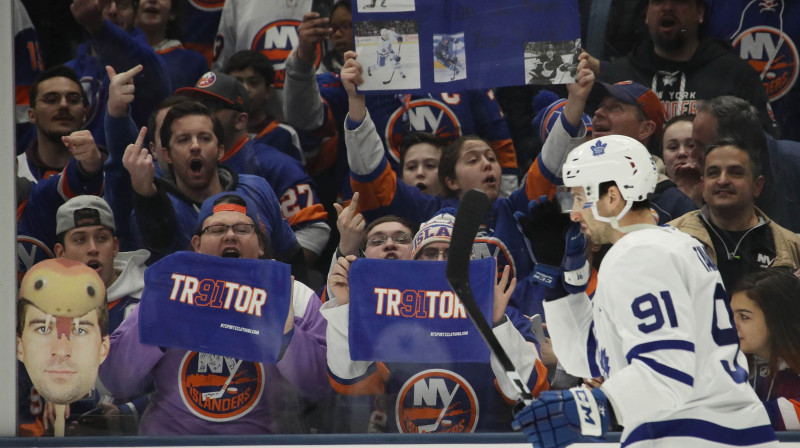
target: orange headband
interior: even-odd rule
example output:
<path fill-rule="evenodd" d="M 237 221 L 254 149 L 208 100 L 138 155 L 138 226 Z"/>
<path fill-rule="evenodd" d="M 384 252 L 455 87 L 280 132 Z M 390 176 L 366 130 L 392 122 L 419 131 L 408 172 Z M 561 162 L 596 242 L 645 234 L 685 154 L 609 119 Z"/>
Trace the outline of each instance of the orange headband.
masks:
<path fill-rule="evenodd" d="M 212 210 L 212 214 L 222 211 L 229 211 L 238 212 L 243 214 L 247 214 L 247 210 L 246 207 L 236 204 L 226 203 L 224 204 L 219 204 L 214 206 Z"/>

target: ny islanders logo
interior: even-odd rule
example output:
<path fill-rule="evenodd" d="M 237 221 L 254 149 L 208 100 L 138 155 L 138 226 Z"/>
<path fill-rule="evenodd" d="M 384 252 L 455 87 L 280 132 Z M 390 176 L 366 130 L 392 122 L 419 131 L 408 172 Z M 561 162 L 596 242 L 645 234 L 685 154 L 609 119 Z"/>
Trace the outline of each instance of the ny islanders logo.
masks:
<path fill-rule="evenodd" d="M 420 372 L 409 379 L 402 387 L 397 396 L 396 409 L 397 428 L 401 433 L 466 432 L 474 432 L 478 420 L 479 406 L 476 394 L 470 384 L 461 376 L 448 370 L 432 369 Z"/>
<path fill-rule="evenodd" d="M 25 273 L 38 262 L 48 259 L 55 258 L 54 254 L 45 243 L 31 236 L 19 235 L 17 238 L 16 253 L 17 251 L 17 280 L 20 282 Z"/>
<path fill-rule="evenodd" d="M 274 82 L 274 86 L 278 88 L 283 88 L 285 77 L 285 62 L 291 52 L 299 43 L 299 38 L 297 30 L 301 22 L 297 20 L 279 20 L 268 24 L 261 28 L 256 34 L 252 41 L 251 50 L 260 52 L 266 56 L 271 61 L 276 72 Z M 315 67 L 319 67 L 322 51 L 321 44 L 317 44 L 316 54 L 316 58 L 314 63 Z"/>
<path fill-rule="evenodd" d="M 742 32 L 734 38 L 732 44 L 741 58 L 747 60 L 752 67 L 759 73 L 769 100 L 774 101 L 784 96 L 795 85 L 798 75 L 798 53 L 796 45 L 787 34 L 781 33 L 779 29 L 767 26 L 756 26 Z"/>
<path fill-rule="evenodd" d="M 213 85 L 216 81 L 216 77 L 215 73 L 211 72 L 207 72 L 197 81 L 196 86 L 198 88 L 208 88 Z"/>
<path fill-rule="evenodd" d="M 185 356 L 180 367 L 178 380 L 182 399 L 185 405 L 193 414 L 202 419 L 217 422 L 223 422 L 237 419 L 249 413 L 257 405 L 263 392 L 264 384 L 264 372 L 261 364 L 223 356 L 189 351 Z"/>
<path fill-rule="evenodd" d="M 462 127 L 460 122 L 453 111 L 443 102 L 428 98 L 410 100 L 405 107 L 399 108 L 392 113 L 386 125 L 385 134 L 385 140 L 390 148 L 389 154 L 399 164 L 399 152 L 400 144 L 404 136 L 410 132 L 419 131 L 433 133 L 450 142 L 462 136 Z M 444 99 L 460 102 L 460 95 L 452 95 L 442 94 Z"/>

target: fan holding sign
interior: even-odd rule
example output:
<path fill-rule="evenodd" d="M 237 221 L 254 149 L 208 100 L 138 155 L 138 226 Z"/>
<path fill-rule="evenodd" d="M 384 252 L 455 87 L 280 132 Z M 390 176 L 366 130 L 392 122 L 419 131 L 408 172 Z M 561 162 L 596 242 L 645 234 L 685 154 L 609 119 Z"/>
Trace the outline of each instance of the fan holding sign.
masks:
<path fill-rule="evenodd" d="M 354 427 L 354 431 L 419 433 L 448 432 L 503 431 L 508 429 L 512 418 L 510 401 L 516 400 L 515 391 L 499 369 L 498 361 L 490 356 L 461 303 L 447 283 L 444 273 L 453 225 L 453 209 L 443 209 L 421 227 L 412 241 L 411 260 L 383 260 L 357 259 L 353 255 L 339 258 L 329 277 L 328 287 L 336 298 L 326 303 L 321 310 L 328 323 L 328 366 L 332 387 L 341 394 L 354 396 L 375 395 L 369 419 Z M 510 278 L 508 266 L 496 283 L 494 259 L 476 260 L 470 270 L 473 287 L 482 312 L 492 320 L 494 333 L 518 366 L 529 387 L 537 392 L 548 387 L 544 367 L 540 360 L 534 336 L 525 325 L 529 322 L 507 305 L 516 281 Z"/>
<path fill-rule="evenodd" d="M 225 191 L 206 200 L 201 208 L 192 245 L 196 253 L 177 252 L 148 267 L 145 276 L 145 288 L 140 305 L 112 335 L 111 343 L 115 358 L 99 373 L 103 385 L 118 397 L 130 396 L 155 387 L 150 406 L 142 417 L 140 434 L 153 435 L 182 434 L 257 434 L 304 431 L 300 417 L 302 400 L 317 401 L 324 399 L 330 392 L 325 363 L 324 321 L 319 313 L 320 300 L 308 287 L 291 279 L 288 265 L 268 260 L 271 247 L 261 218 L 240 195 Z"/>

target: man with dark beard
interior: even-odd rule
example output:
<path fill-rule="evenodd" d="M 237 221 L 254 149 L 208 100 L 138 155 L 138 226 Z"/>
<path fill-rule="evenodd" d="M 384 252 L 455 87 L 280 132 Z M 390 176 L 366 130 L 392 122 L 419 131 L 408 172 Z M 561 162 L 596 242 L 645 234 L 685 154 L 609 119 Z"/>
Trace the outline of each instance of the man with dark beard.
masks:
<path fill-rule="evenodd" d="M 729 47 L 717 40 L 702 37 L 701 31 L 706 5 L 703 0 L 650 0 L 645 20 L 651 37 L 635 48 L 631 54 L 600 67 L 598 77 L 601 81 L 612 82 L 632 80 L 650 87 L 658 95 L 665 107 L 667 118 L 687 113 L 696 113 L 698 100 L 714 98 L 723 95 L 733 95 L 746 100 L 757 108 L 766 131 L 773 132 L 775 124 L 767 112 L 768 104 L 766 94 L 757 72 L 748 64 L 731 52 Z"/>
<path fill-rule="evenodd" d="M 43 73 L 30 87 L 30 108 L 28 112 L 29 121 L 37 127 L 37 140 L 18 157 L 18 175 L 36 182 L 62 171 L 72 157 L 64 139 L 80 129 L 86 118 L 87 109 L 85 95 L 79 79 L 73 70 L 65 66 L 57 66 Z"/>

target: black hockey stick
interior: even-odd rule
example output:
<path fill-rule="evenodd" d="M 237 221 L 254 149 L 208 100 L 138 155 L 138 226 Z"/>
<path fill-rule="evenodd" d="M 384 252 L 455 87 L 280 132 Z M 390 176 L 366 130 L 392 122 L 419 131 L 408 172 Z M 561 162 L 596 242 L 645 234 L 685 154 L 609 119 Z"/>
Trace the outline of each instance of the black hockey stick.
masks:
<path fill-rule="evenodd" d="M 446 270 L 447 280 L 465 308 L 470 318 L 489 347 L 492 353 L 496 356 L 510 381 L 514 386 L 522 400 L 526 405 L 533 401 L 533 397 L 505 351 L 493 333 L 491 328 L 478 306 L 473 295 L 469 281 L 469 262 L 474 240 L 484 215 L 491 203 L 486 194 L 479 190 L 474 189 L 467 192 L 463 197 L 458 208 L 452 233 Z"/>
<path fill-rule="evenodd" d="M 402 42 L 401 40 L 398 44 L 398 48 L 396 53 L 395 51 L 396 58 L 395 56 L 395 64 L 394 64 L 392 72 L 389 79 L 383 82 L 384 85 L 389 84 L 393 78 L 395 72 L 397 68 L 398 64 L 396 57 L 399 56 L 399 53 L 402 46 Z"/>

